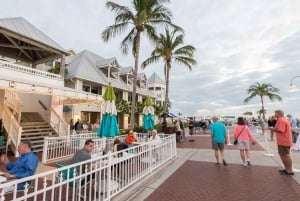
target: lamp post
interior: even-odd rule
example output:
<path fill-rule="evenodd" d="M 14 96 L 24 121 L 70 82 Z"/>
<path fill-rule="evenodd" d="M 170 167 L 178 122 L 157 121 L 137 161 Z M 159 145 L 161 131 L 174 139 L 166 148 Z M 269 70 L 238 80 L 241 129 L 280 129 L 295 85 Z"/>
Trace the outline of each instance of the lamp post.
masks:
<path fill-rule="evenodd" d="M 290 81 L 290 83 L 288 91 L 290 92 L 294 92 L 299 90 L 294 84 L 294 80 L 299 77 L 300 77 L 300 76 L 294 76 Z"/>

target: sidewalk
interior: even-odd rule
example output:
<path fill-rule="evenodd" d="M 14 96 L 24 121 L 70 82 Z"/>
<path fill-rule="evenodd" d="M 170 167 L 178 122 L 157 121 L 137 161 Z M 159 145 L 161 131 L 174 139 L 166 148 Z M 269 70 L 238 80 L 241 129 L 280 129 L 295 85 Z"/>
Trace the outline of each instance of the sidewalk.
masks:
<path fill-rule="evenodd" d="M 215 162 L 214 151 L 207 147 L 207 139 L 211 136 L 201 134 L 194 137 L 195 141 L 187 143 L 199 143 L 199 147 L 189 148 L 184 148 L 180 143 L 186 143 L 178 142 L 176 147 L 182 147 L 177 149 L 178 158 L 166 167 L 164 167 L 150 179 L 146 180 L 140 182 L 132 188 L 126 190 L 127 194 L 126 193 L 112 200 L 129 200 L 133 201 L 148 200 L 212 200 L 216 199 L 229 200 L 257 200 L 257 196 L 261 196 L 266 200 L 300 200 L 300 151 L 292 151 L 293 164 L 295 176 L 280 175 L 278 172 L 282 164 L 277 152 L 277 146 L 275 141 L 271 142 L 265 139 L 264 135 L 259 135 L 255 136 L 259 144 L 264 150 L 260 149 L 250 150 L 252 167 L 241 167 L 241 159 L 238 151 L 234 146 L 228 147 L 225 151 L 225 156 L 229 166 L 215 167 Z M 219 196 L 214 197 L 216 191 L 220 184 L 225 185 Z M 246 192 L 255 192 L 252 198 L 242 199 Z M 246 182 L 250 189 L 240 188 Z M 270 154 L 274 154 L 274 156 L 267 156 Z M 215 174 L 219 177 L 214 178 Z M 277 189 L 283 189 L 282 192 Z M 202 143 L 206 143 L 204 147 Z M 220 171 L 224 172 L 220 175 Z M 197 188 L 193 188 L 196 184 Z"/>

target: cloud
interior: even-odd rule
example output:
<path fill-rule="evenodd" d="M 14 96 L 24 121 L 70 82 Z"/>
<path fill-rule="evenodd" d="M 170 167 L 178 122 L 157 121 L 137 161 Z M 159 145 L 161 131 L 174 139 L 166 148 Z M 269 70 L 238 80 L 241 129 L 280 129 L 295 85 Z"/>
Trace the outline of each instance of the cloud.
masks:
<path fill-rule="evenodd" d="M 198 63 L 191 72 L 182 66 L 174 63 L 171 70 L 170 85 L 170 98 L 172 105 L 171 110 L 176 113 L 180 112 L 189 116 L 204 113 L 241 114 L 247 111 L 257 112 L 260 108 L 260 103 L 258 98 L 253 99 L 249 104 L 245 105 L 243 101 L 247 96 L 246 89 L 256 82 L 268 82 L 280 89 L 280 94 L 283 98 L 283 102 L 265 100 L 266 107 L 270 113 L 279 108 L 300 118 L 300 111 L 295 110 L 298 106 L 300 92 L 291 93 L 287 91 L 290 80 L 293 76 L 298 75 L 300 64 L 300 1 L 286 0 L 258 0 L 249 1 L 245 0 L 232 0 L 220 1 L 202 0 L 174 1 L 167 5 L 173 13 L 174 23 L 183 27 L 185 31 L 185 44 L 190 44 L 197 48 L 195 56 Z M 135 63 L 132 55 L 122 55 L 120 48 L 120 42 L 125 34 L 105 44 L 101 39 L 101 32 L 108 26 L 114 23 L 113 14 L 105 6 L 106 1 L 92 0 L 87 1 L 29 0 L 10 0 L 1 3 L 0 12 L 0 18 L 22 16 L 57 42 L 66 49 L 73 48 L 76 52 L 87 49 L 107 58 L 116 57 L 121 66 L 131 66 Z M 153 48 L 144 36 L 142 40 L 140 63 L 148 57 Z M 159 63 L 148 67 L 144 70 L 149 77 L 155 71 L 163 78 L 163 64 Z M 115 0 L 121 4 L 130 5 L 130 1 Z M 295 79 L 295 84 L 300 87 L 300 79 Z"/>

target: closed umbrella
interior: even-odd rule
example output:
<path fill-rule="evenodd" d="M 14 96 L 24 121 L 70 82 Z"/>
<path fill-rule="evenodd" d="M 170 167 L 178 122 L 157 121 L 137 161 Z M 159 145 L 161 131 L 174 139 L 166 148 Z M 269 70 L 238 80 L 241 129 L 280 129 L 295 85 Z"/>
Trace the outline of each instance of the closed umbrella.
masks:
<path fill-rule="evenodd" d="M 153 105 L 152 100 L 150 96 L 147 96 L 147 97 L 144 103 L 143 114 L 143 128 L 147 130 L 152 130 L 154 127 L 154 107 L 151 105 Z"/>
<path fill-rule="evenodd" d="M 103 98 L 105 101 L 102 107 L 103 116 L 101 121 L 99 129 L 97 131 L 97 135 L 100 137 L 113 137 L 117 135 L 119 135 L 119 130 L 117 121 L 116 116 L 117 116 L 117 112 L 115 102 L 116 97 L 112 86 L 109 84 L 103 96 Z"/>

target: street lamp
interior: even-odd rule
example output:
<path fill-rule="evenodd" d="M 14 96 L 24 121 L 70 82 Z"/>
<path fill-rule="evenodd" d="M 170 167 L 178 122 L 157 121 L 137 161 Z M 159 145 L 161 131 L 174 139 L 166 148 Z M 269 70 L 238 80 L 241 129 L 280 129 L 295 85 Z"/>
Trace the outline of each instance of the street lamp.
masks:
<path fill-rule="evenodd" d="M 290 83 L 288 91 L 290 92 L 294 92 L 300 90 L 293 84 L 295 83 L 293 83 L 296 78 L 300 77 L 300 76 L 294 76 L 290 81 Z"/>

